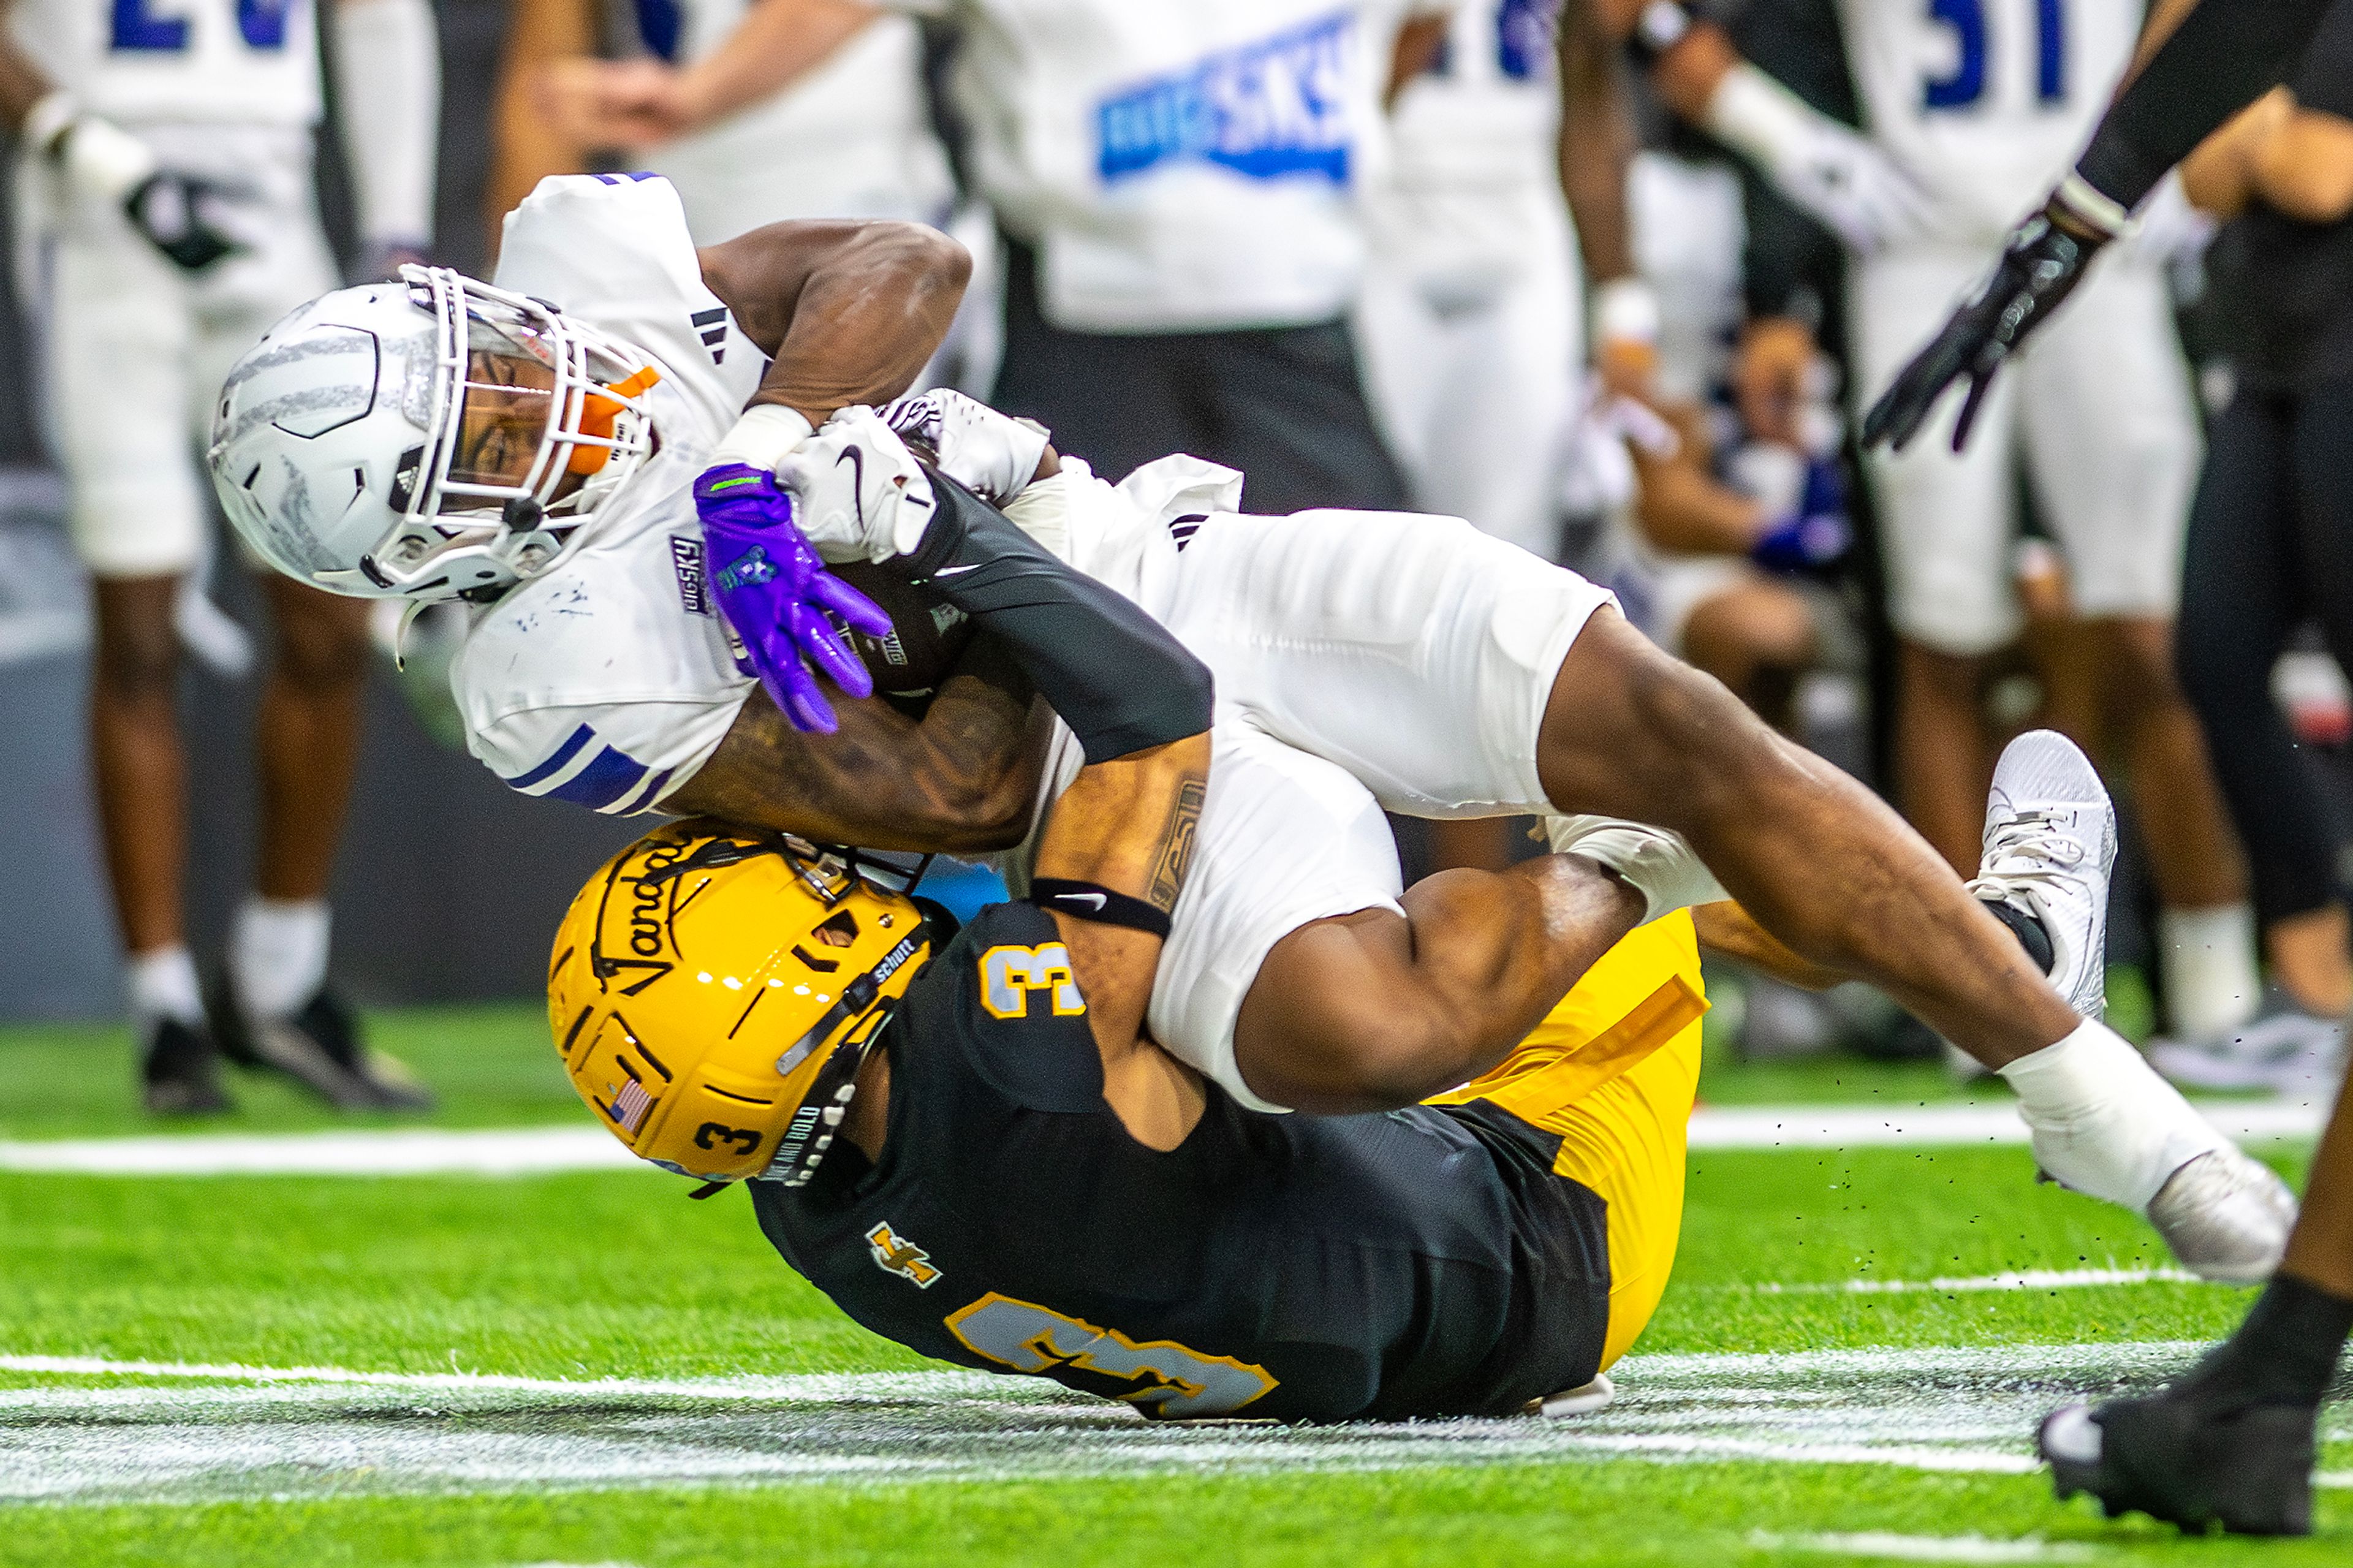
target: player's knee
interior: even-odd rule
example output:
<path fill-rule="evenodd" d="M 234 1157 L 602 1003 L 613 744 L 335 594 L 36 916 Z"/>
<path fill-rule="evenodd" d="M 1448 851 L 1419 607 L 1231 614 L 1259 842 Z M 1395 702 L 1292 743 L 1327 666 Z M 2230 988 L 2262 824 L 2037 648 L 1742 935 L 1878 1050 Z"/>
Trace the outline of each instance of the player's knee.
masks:
<path fill-rule="evenodd" d="M 1704 813 L 1718 796 L 1735 804 L 1748 800 L 1759 771 L 1775 768 L 1780 758 L 1771 732 L 1724 683 L 1692 665 L 1661 655 L 1637 670 L 1630 689 L 1641 742 L 1638 767 L 1651 777 L 1648 787 L 1664 798 L 1680 798 L 1694 812 Z"/>
<path fill-rule="evenodd" d="M 306 694 L 324 695 L 356 688 L 364 679 L 369 644 L 364 626 L 320 617 L 282 622 L 279 629 L 274 672 L 278 679 Z"/>
<path fill-rule="evenodd" d="M 102 619 L 93 649 L 92 679 L 101 700 L 124 704 L 173 700 L 178 666 L 178 634 L 167 616 L 151 622 Z"/>
<path fill-rule="evenodd" d="M 2179 704 L 2185 700 L 2185 689 L 2179 679 L 2170 622 L 2151 619 L 2123 621 L 2117 629 L 2115 675 L 2127 705 L 2143 710 Z"/>

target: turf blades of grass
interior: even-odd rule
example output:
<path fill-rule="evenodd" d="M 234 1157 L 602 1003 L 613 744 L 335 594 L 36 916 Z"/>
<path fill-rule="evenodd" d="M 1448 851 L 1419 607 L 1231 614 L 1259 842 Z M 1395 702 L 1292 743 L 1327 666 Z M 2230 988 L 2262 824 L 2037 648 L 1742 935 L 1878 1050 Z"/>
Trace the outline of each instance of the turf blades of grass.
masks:
<path fill-rule="evenodd" d="M 2030 1539 L 2089 1545 L 2102 1563 L 2317 1568 L 2344 1563 L 2353 1516 L 2343 1493 L 2322 1500 L 2322 1537 L 2304 1542 L 2184 1542 L 2144 1521 L 2111 1526 L 2083 1508 L 2058 1509 L 2040 1477 L 1862 1476 L 1843 1468 L 1606 1463 L 1312 1476 L 1168 1477 L 787 1489 L 652 1489 L 462 1499 L 389 1499 L 101 1509 L 26 1507 L 0 1510 L 0 1562 L 31 1568 L 99 1562 L 135 1568 L 227 1568 L 270 1562 L 325 1568 L 396 1563 L 462 1568 L 543 1563 L 639 1564 L 639 1568 L 739 1568 L 744 1563 L 993 1564 L 1261 1565 L 1449 1563 L 1702 1565 L 1824 1563 L 1836 1558 L 1773 1543 L 1831 1532 Z"/>

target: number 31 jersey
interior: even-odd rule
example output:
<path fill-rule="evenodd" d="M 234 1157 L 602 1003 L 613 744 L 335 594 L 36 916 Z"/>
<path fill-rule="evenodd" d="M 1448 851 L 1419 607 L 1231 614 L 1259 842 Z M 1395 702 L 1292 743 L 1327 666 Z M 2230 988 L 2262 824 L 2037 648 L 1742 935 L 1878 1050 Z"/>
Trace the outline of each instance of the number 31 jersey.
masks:
<path fill-rule="evenodd" d="M 16 0 L 7 22 L 16 41 L 55 84 L 73 93 L 84 108 L 121 123 L 221 122 L 306 125 L 317 121 L 322 108 L 311 0 Z"/>
<path fill-rule="evenodd" d="M 1936 200 L 1937 237 L 1973 244 L 1999 240 L 2022 212 L 2038 203 L 2079 153 L 2129 61 L 2146 12 L 2142 0 L 1838 0 L 1850 62 L 1869 132 Z"/>

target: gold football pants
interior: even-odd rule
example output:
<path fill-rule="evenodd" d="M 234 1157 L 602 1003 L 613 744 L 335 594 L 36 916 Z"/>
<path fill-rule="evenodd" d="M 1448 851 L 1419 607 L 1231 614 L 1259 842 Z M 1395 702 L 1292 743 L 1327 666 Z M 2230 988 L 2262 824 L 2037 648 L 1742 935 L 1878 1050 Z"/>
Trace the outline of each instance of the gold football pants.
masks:
<path fill-rule="evenodd" d="M 1683 1200 L 1687 1124 L 1694 1104 L 1700 1062 L 1700 1018 L 1706 1009 L 1692 916 L 1683 910 L 1636 930 L 1607 952 L 1502 1065 L 1477 1080 L 1430 1101 L 1440 1105 L 1483 1099 L 1562 1140 L 1554 1170 L 1599 1194 L 1606 1203 L 1611 1282 L 1604 1369 L 1626 1352 L 1646 1326 L 1663 1293 L 1677 1247 Z"/>

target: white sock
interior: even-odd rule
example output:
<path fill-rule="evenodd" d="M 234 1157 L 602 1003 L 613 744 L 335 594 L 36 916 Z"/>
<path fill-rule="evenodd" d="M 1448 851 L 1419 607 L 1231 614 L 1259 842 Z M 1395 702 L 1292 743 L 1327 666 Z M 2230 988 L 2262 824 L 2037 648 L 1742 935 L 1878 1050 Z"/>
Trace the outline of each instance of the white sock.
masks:
<path fill-rule="evenodd" d="M 130 956 L 127 965 L 127 994 L 133 1025 L 142 1036 L 166 1018 L 193 1025 L 201 1021 L 203 1015 L 197 978 L 187 947 L 174 944 Z"/>
<path fill-rule="evenodd" d="M 230 943 L 229 964 L 239 1001 L 255 1017 L 283 1018 L 293 1015 L 317 993 L 325 977 L 331 930 L 331 911 L 325 900 L 279 901 L 257 897 L 248 900 L 236 918 Z"/>
<path fill-rule="evenodd" d="M 2251 1019 L 2260 1005 L 2261 984 L 2257 968 L 2255 921 L 2251 903 L 2240 903 L 2200 909 L 2160 910 L 2158 933 L 2170 1016 L 2177 1033 L 2194 1039 L 2220 1035 Z"/>
<path fill-rule="evenodd" d="M 1548 816 L 1543 825 L 1553 853 L 1583 855 L 1614 870 L 1647 900 L 1645 924 L 1681 909 L 1724 900 L 1729 897 L 1686 841 L 1672 831 L 1645 824 L 1595 816 Z"/>
<path fill-rule="evenodd" d="M 2042 1169 L 2063 1185 L 2142 1213 L 2173 1173 L 2192 1157 L 2227 1145 L 2227 1142 L 2116 1032 L 2100 1022 L 2085 1022 L 2063 1039 L 1997 1069 L 2017 1094 L 2034 1153 Z"/>

